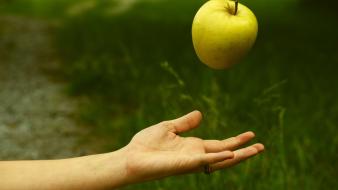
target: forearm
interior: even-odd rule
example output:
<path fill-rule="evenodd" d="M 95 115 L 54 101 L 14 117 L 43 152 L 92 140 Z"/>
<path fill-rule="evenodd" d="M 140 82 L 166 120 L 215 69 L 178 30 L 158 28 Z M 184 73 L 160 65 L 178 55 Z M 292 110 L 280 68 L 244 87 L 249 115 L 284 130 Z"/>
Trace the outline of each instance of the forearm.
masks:
<path fill-rule="evenodd" d="M 159 179 L 168 176 L 203 171 L 208 173 L 235 165 L 263 151 L 265 146 L 258 143 L 244 148 L 236 149 L 255 137 L 254 132 L 247 132 L 234 137 L 222 140 L 205 140 L 194 137 L 181 137 L 177 134 L 190 130 L 198 126 L 202 117 L 200 112 L 196 111 L 174 120 L 163 122 L 145 129 L 136 134 L 128 145 L 120 150 L 110 153 L 70 159 L 47 161 L 24 161 L 0 162 L 0 189 L 11 190 L 97 190 L 112 189 L 126 185 L 151 180 Z"/>
<path fill-rule="evenodd" d="M 0 188 L 12 190 L 19 190 L 23 189 L 28 190 L 32 189 L 37 190 L 84 190 L 88 189 L 93 190 L 109 189 L 119 187 L 125 185 L 127 182 L 127 177 L 125 167 L 125 157 L 122 150 L 111 153 L 89 156 L 62 160 L 40 161 L 18 161 L 0 162 Z"/>

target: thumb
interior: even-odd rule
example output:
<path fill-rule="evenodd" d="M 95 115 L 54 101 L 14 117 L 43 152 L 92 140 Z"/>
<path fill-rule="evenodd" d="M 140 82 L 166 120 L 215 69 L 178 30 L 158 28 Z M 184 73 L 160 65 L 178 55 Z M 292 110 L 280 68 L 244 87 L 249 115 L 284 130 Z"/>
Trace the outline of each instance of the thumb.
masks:
<path fill-rule="evenodd" d="M 175 132 L 176 134 L 188 131 L 197 127 L 200 123 L 202 119 L 202 115 L 200 111 L 194 111 L 190 113 L 179 118 L 175 119 L 171 121 L 174 124 L 175 128 Z"/>

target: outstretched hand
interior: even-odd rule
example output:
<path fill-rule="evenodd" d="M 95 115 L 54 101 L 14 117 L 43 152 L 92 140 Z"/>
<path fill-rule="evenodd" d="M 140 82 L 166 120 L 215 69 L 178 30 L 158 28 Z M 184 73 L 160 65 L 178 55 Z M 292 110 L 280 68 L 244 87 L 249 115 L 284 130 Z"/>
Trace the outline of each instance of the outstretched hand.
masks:
<path fill-rule="evenodd" d="M 145 129 L 136 134 L 131 141 L 125 148 L 126 158 L 126 170 L 130 177 L 132 183 L 148 180 L 162 178 L 167 176 L 204 171 L 205 166 L 209 167 L 211 172 L 233 166 L 244 160 L 256 155 L 264 150 L 263 144 L 255 144 L 244 148 L 236 149 L 250 140 L 255 136 L 253 132 L 248 132 L 223 140 L 205 140 L 194 137 L 182 137 L 178 134 L 197 128 L 200 123 L 202 116 L 199 111 L 194 111 L 180 118 L 163 122 Z"/>
<path fill-rule="evenodd" d="M 195 111 L 180 118 L 163 122 L 145 129 L 136 134 L 128 145 L 121 149 L 113 152 L 69 159 L 53 160 L 27 161 L 14 161 L 0 162 L 0 187 L 3 189 L 11 189 L 16 190 L 23 189 L 46 190 L 71 190 L 84 189 L 96 190 L 117 188 L 122 186 L 154 179 L 162 178 L 167 176 L 204 171 L 208 173 L 233 166 L 242 161 L 263 151 L 265 147 L 261 144 L 256 144 L 243 148 L 238 149 L 238 147 L 246 143 L 254 137 L 254 133 L 248 132 L 223 140 L 204 140 L 194 137 L 181 137 L 180 134 L 198 127 L 202 117 L 200 111 Z"/>

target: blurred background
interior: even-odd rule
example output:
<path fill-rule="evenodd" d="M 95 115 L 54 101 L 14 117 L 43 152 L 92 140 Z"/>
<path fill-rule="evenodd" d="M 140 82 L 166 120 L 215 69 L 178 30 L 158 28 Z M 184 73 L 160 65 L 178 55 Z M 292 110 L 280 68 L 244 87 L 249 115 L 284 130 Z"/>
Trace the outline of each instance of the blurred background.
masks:
<path fill-rule="evenodd" d="M 257 42 L 250 54 L 239 64 L 228 70 L 222 71 L 211 70 L 199 62 L 192 46 L 191 26 L 194 15 L 205 0 L 23 0 L 0 0 L 0 160 L 31 159 L 46 159 L 70 157 L 116 150 L 126 144 L 136 132 L 152 124 L 177 117 L 195 109 L 201 110 L 205 116 L 200 128 L 187 134 L 205 138 L 225 138 L 249 130 L 256 131 L 258 141 L 267 145 L 264 154 L 234 168 L 207 176 L 199 174 L 169 178 L 165 180 L 130 186 L 123 189 L 261 189 L 338 189 L 338 98 L 338 7 L 336 1 L 328 0 L 323 2 L 311 0 L 242 0 L 241 2 L 252 9 L 259 21 L 259 34 Z"/>

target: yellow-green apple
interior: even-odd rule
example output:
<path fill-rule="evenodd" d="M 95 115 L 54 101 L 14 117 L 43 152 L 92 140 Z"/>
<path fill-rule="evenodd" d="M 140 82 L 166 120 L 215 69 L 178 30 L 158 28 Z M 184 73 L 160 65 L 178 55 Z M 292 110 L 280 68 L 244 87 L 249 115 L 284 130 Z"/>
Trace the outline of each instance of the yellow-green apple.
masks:
<path fill-rule="evenodd" d="M 226 0 L 210 0 L 204 4 L 197 13 L 193 21 L 192 32 L 193 44 L 196 52 L 200 60 L 205 64 L 214 69 L 225 69 L 239 62 L 248 52 L 252 47 L 255 42 L 257 36 L 258 28 L 257 20 L 254 14 L 250 9 L 243 5 L 238 3 L 238 0 L 234 1 Z"/>

